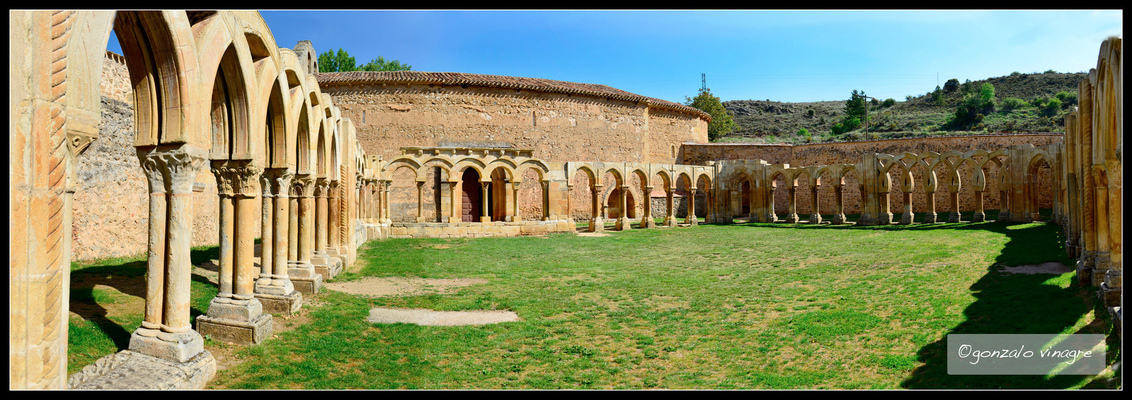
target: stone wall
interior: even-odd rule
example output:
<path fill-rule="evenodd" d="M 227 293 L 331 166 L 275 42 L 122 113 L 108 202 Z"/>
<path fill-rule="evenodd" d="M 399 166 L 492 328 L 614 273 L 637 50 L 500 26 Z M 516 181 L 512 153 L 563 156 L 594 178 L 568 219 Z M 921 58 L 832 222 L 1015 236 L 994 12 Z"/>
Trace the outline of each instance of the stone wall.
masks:
<path fill-rule="evenodd" d="M 762 159 L 771 164 L 788 164 L 793 167 L 840 164 L 855 164 L 861 162 L 863 154 L 871 152 L 896 155 L 908 152 L 912 153 L 983 150 L 992 151 L 1022 144 L 1045 145 L 1063 140 L 1061 134 L 1003 134 L 900 139 L 800 145 L 766 144 L 684 144 L 680 163 L 701 165 L 714 160 Z M 846 214 L 860 213 L 860 192 L 856 175 L 845 178 L 844 199 Z M 923 189 L 925 181 L 921 167 L 913 167 L 913 193 L 911 197 L 914 212 L 921 212 L 927 209 L 926 200 Z M 960 177 L 962 184 L 959 197 L 961 212 L 975 209 L 973 192 L 970 187 L 971 171 L 965 166 Z M 796 205 L 799 215 L 808 215 L 811 211 L 812 192 L 806 179 L 798 179 Z M 890 196 L 890 211 L 899 215 L 903 208 L 903 196 L 900 190 L 899 167 L 894 167 L 889 173 L 892 180 Z M 1044 208 L 1052 208 L 1052 173 L 1048 167 L 1039 172 L 1042 187 L 1051 189 L 1040 192 L 1039 204 Z M 944 168 L 940 165 L 936 170 L 937 179 L 940 183 L 936 198 L 936 213 L 951 211 L 947 202 Z M 819 206 L 824 215 L 832 212 L 834 205 L 833 187 L 825 180 L 819 188 Z M 999 198 L 997 185 L 991 178 L 988 182 L 988 197 L 984 199 L 984 208 L 990 210 L 999 209 Z M 775 213 L 785 214 L 788 207 L 788 194 L 786 190 L 775 190 Z M 994 177 L 998 170 L 991 167 L 987 178 Z M 785 187 L 787 183 L 779 178 L 778 187 Z M 728 201 L 724 204 L 738 204 L 738 200 Z"/>
<path fill-rule="evenodd" d="M 102 93 L 102 119 L 98 137 L 78 159 L 75 168 L 77 178 L 73 203 L 72 251 L 74 260 L 84 260 L 137 255 L 147 251 L 149 188 L 134 147 L 133 91 L 130 87 L 128 72 L 120 56 L 107 52 L 101 85 Z M 194 246 L 218 244 L 218 218 L 216 181 L 209 169 L 205 166 L 197 176 L 193 197 L 195 214 L 192 242 Z"/>

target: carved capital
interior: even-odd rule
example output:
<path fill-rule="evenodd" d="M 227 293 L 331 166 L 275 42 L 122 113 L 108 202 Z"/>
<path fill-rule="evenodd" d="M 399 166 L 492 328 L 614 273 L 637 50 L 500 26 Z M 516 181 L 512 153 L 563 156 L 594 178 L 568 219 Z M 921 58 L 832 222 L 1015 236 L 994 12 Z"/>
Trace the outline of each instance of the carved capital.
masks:
<path fill-rule="evenodd" d="M 191 193 L 194 180 L 197 173 L 203 165 L 206 152 L 196 147 L 185 145 L 178 145 L 174 146 L 162 146 L 138 148 L 137 153 L 143 168 L 146 172 L 152 192 L 178 193 L 182 194 Z"/>
<path fill-rule="evenodd" d="M 319 198 L 326 197 L 329 189 L 329 181 L 325 178 L 318 178 L 314 180 L 314 196 Z"/>
<path fill-rule="evenodd" d="M 257 185 L 261 170 L 254 165 L 250 165 L 250 161 L 242 161 L 225 160 L 221 161 L 213 161 L 211 172 L 216 176 L 218 192 L 222 195 L 253 197 L 260 191 Z"/>
<path fill-rule="evenodd" d="M 295 174 L 290 184 L 292 197 L 311 197 L 314 181 L 310 174 Z"/>
<path fill-rule="evenodd" d="M 264 194 L 269 192 L 280 197 L 289 197 L 289 191 L 291 180 L 294 175 L 289 168 L 267 168 L 263 170 Z"/>

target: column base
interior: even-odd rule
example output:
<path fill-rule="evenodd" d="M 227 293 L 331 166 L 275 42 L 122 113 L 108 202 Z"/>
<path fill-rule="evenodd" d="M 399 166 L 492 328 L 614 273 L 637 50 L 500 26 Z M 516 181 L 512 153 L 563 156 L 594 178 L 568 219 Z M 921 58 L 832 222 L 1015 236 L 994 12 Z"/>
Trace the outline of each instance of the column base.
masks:
<path fill-rule="evenodd" d="M 128 349 L 133 352 L 157 358 L 175 363 L 186 363 L 204 351 L 204 339 L 198 332 L 191 329 L 180 333 L 171 333 L 153 329 L 139 327 L 131 336 Z"/>
<path fill-rule="evenodd" d="M 604 220 L 600 217 L 596 217 L 590 219 L 588 230 L 590 232 L 604 232 Z"/>
<path fill-rule="evenodd" d="M 308 262 L 296 261 L 289 261 L 288 275 L 296 291 L 308 296 L 317 294 L 322 286 L 323 280 L 323 276 L 315 272 L 313 265 Z"/>
<path fill-rule="evenodd" d="M 322 276 L 324 282 L 332 279 L 340 273 L 342 269 L 342 262 L 339 258 L 335 257 L 324 256 L 316 259 L 316 258 L 312 256 L 312 264 L 316 273 Z"/>
<path fill-rule="evenodd" d="M 655 221 L 653 218 L 649 217 L 644 217 L 646 218 L 642 218 L 640 224 L 640 228 L 645 229 L 655 228 L 656 226 Z"/>
<path fill-rule="evenodd" d="M 957 223 L 962 222 L 961 218 L 961 214 L 958 212 L 953 211 L 949 213 L 948 222 L 951 223 Z"/>
<path fill-rule="evenodd" d="M 822 221 L 821 215 L 817 213 L 813 213 L 812 215 L 811 213 L 809 220 L 807 221 L 811 224 L 820 224 Z"/>
<path fill-rule="evenodd" d="M 904 225 L 909 225 L 913 223 L 914 219 L 914 214 L 910 213 L 903 213 L 900 220 L 899 224 Z"/>
<path fill-rule="evenodd" d="M 934 211 L 929 213 L 924 214 L 924 223 L 936 223 L 937 221 L 937 215 Z"/>
<path fill-rule="evenodd" d="M 678 224 L 675 218 L 670 216 L 665 218 L 664 222 L 664 226 L 670 227 L 674 227 Z"/>
<path fill-rule="evenodd" d="M 260 301 L 264 312 L 279 315 L 292 315 L 298 312 L 301 307 L 302 301 L 302 294 L 296 290 L 293 284 L 288 279 L 289 292 L 281 287 L 277 286 L 266 286 L 261 288 L 258 284 L 255 290 L 255 298 Z"/>
<path fill-rule="evenodd" d="M 785 220 L 786 223 L 792 223 L 790 224 L 798 223 L 799 220 L 799 216 L 795 213 L 790 213 L 792 214 L 788 214 Z"/>
<path fill-rule="evenodd" d="M 844 214 L 835 214 L 831 220 L 831 224 L 836 225 L 840 225 L 845 223 L 846 222 L 846 218 Z"/>
<path fill-rule="evenodd" d="M 971 221 L 972 222 L 982 222 L 986 221 L 986 216 L 984 212 L 975 212 Z"/>
<path fill-rule="evenodd" d="M 85 367 L 79 372 L 68 378 L 68 389 L 100 390 L 195 390 L 204 389 L 207 383 L 216 375 L 217 363 L 213 355 L 207 351 L 202 351 L 184 362 L 174 362 L 128 350 L 124 350 L 99 359 L 93 364 Z"/>
<path fill-rule="evenodd" d="M 1110 287 L 1107 282 L 1100 284 L 1100 289 L 1098 292 L 1098 297 L 1106 307 L 1120 306 L 1122 293 L 1121 287 Z"/>
<path fill-rule="evenodd" d="M 263 313 L 263 305 L 256 299 L 237 300 L 215 297 L 210 304 L 208 314 L 197 317 L 197 329 L 201 335 L 207 335 L 216 340 L 244 345 L 257 344 L 269 337 L 272 331 L 272 315 Z"/>
<path fill-rule="evenodd" d="M 618 230 L 630 230 L 631 228 L 631 224 L 627 218 L 621 217 L 616 220 L 615 227 Z"/>

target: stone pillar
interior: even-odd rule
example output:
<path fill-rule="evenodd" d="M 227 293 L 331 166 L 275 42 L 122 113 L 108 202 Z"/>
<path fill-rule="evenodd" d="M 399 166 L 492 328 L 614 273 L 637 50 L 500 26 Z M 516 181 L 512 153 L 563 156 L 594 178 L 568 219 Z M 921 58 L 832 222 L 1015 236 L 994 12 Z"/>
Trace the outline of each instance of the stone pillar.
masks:
<path fill-rule="evenodd" d="M 329 257 L 339 258 L 345 254 L 341 252 L 341 223 L 340 219 L 342 212 L 341 205 L 340 186 L 338 181 L 330 181 L 328 186 L 327 199 L 328 208 L 327 211 L 327 227 L 328 229 L 326 251 Z"/>
<path fill-rule="evenodd" d="M 491 222 L 491 217 L 489 213 L 489 197 L 493 194 L 489 191 L 491 182 L 485 182 L 481 181 L 482 190 L 481 191 L 481 203 L 482 201 L 481 214 L 482 212 L 481 221 L 482 223 L 486 223 Z"/>
<path fill-rule="evenodd" d="M 314 179 L 308 174 L 297 174 L 292 181 L 292 189 L 295 200 L 291 205 L 296 209 L 291 212 L 292 220 L 291 227 L 296 233 L 291 236 L 296 244 L 293 258 L 288 261 L 288 274 L 296 289 L 304 295 L 315 295 L 320 289 L 324 278 L 316 272 L 311 260 L 314 236 L 313 232 L 314 226 L 313 199 Z"/>
<path fill-rule="evenodd" d="M 426 217 L 424 216 L 423 199 L 423 189 L 425 182 L 423 181 L 416 181 L 417 195 L 417 213 L 416 222 L 420 223 L 422 222 L 426 222 Z"/>
<path fill-rule="evenodd" d="M 905 225 L 912 224 L 914 219 L 914 215 L 912 207 L 911 192 L 907 190 L 903 192 L 903 212 L 901 218 L 900 223 Z"/>
<path fill-rule="evenodd" d="M 647 186 L 642 190 L 644 191 L 643 195 L 642 208 L 643 210 L 641 219 L 640 228 L 646 229 L 655 227 L 655 222 L 651 215 L 652 200 L 651 195 L 653 187 Z"/>
<path fill-rule="evenodd" d="M 258 271 L 254 268 L 253 256 L 255 216 L 253 207 L 258 190 L 255 186 L 258 180 L 259 169 L 249 165 L 251 161 L 213 161 L 212 173 L 216 176 L 220 207 L 220 235 L 219 293 L 211 300 L 207 314 L 197 317 L 199 333 L 224 341 L 240 344 L 258 344 L 271 335 L 272 327 L 272 316 L 263 312 L 263 306 L 254 296 L 254 279 Z"/>
<path fill-rule="evenodd" d="M 264 202 L 264 216 L 267 221 L 264 225 L 261 241 L 261 276 L 256 282 L 254 293 L 261 303 L 265 311 L 273 314 L 290 315 L 298 311 L 302 302 L 301 293 L 297 291 L 288 274 L 287 261 L 290 246 L 289 233 L 290 218 L 289 193 L 293 174 L 286 168 L 264 169 L 264 190 L 265 198 L 270 192 L 273 203 Z"/>
<path fill-rule="evenodd" d="M 674 187 L 669 187 L 665 189 L 666 191 L 666 215 L 664 225 L 670 227 L 674 227 L 677 225 L 675 217 Z"/>
<path fill-rule="evenodd" d="M 799 217 L 796 212 L 796 186 L 793 182 L 789 182 L 790 186 L 788 188 L 788 215 L 785 222 L 793 224 L 799 222 Z"/>
<path fill-rule="evenodd" d="M 540 182 L 542 189 L 542 215 L 541 221 L 548 221 L 552 219 L 551 216 L 552 214 L 550 210 L 551 205 L 550 198 L 550 180 L 542 180 Z"/>
<path fill-rule="evenodd" d="M 1109 203 L 1107 181 L 1107 175 L 1103 163 L 1092 166 L 1091 173 L 1094 180 L 1095 200 L 1095 221 L 1094 225 L 1096 233 L 1096 248 L 1092 286 L 1101 286 L 1110 267 L 1110 257 L 1111 251 L 1109 229 Z"/>
<path fill-rule="evenodd" d="M 521 181 L 513 181 L 511 187 L 512 187 L 511 206 L 508 210 L 511 215 L 509 216 L 509 220 L 513 222 L 517 222 L 521 221 L 521 217 L 519 214 L 518 196 L 519 188 Z"/>
<path fill-rule="evenodd" d="M 186 145 L 174 148 L 138 148 L 137 153 L 148 179 L 150 191 L 148 261 L 146 280 L 146 303 L 142 324 L 130 337 L 129 350 L 135 352 L 182 364 L 215 359 L 203 348 L 203 337 L 192 329 L 190 321 L 190 289 L 192 265 L 190 261 L 191 229 L 193 216 L 192 195 L 192 184 L 205 159 L 205 151 Z"/>
<path fill-rule="evenodd" d="M 621 185 L 620 187 L 618 200 L 621 211 L 616 222 L 617 229 L 622 230 L 631 230 L 631 224 L 627 216 L 628 212 L 627 207 L 627 201 L 629 185 Z"/>
<path fill-rule="evenodd" d="M 984 191 L 974 191 L 975 205 L 975 211 L 971 222 L 981 222 L 985 221 L 984 203 L 983 201 L 984 195 Z"/>
<path fill-rule="evenodd" d="M 461 187 L 462 182 L 457 180 L 458 181 L 448 181 L 449 187 L 451 205 L 449 211 L 448 222 L 452 223 L 461 222 L 462 204 L 462 195 L 457 188 Z"/>
<path fill-rule="evenodd" d="M 765 222 L 774 223 L 778 221 L 777 217 L 775 213 L 775 199 L 774 195 L 776 188 L 773 182 L 768 182 L 766 198 L 766 213 Z"/>
<path fill-rule="evenodd" d="M 694 226 L 698 225 L 698 219 L 695 212 L 695 200 L 697 188 L 693 187 L 689 188 L 688 205 L 688 212 L 686 218 L 686 223 L 690 225 Z"/>
<path fill-rule="evenodd" d="M 821 186 L 816 184 L 811 186 L 812 196 L 812 203 L 811 212 L 809 220 L 809 224 L 819 224 L 822 222 L 822 218 L 820 214 L 818 191 Z"/>
<path fill-rule="evenodd" d="M 599 184 L 591 184 L 591 217 L 588 229 L 589 232 L 604 232 L 604 223 L 602 209 L 603 200 L 602 197 L 603 187 Z"/>
<path fill-rule="evenodd" d="M 322 276 L 323 281 L 331 279 L 340 271 L 342 263 L 340 259 L 330 252 L 329 237 L 337 236 L 332 227 L 330 212 L 332 205 L 330 198 L 333 189 L 331 185 L 332 181 L 326 178 L 316 178 L 314 194 L 316 203 L 313 229 L 315 237 L 314 248 L 310 258 L 311 263 L 314 267 L 316 273 Z"/>
<path fill-rule="evenodd" d="M 843 224 L 847 221 L 844 213 L 843 194 L 843 185 L 837 183 L 834 184 L 835 204 L 835 213 L 831 222 L 832 224 L 837 225 Z"/>

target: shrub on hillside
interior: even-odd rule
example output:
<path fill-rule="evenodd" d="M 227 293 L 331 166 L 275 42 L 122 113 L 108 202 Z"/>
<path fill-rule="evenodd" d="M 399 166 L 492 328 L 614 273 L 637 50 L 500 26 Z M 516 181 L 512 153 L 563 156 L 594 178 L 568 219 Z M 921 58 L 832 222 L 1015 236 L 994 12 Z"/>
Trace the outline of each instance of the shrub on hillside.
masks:
<path fill-rule="evenodd" d="M 1002 109 L 1007 112 L 1022 108 L 1029 106 L 1027 102 L 1021 99 L 1014 97 L 1007 97 L 1002 101 L 1001 106 Z"/>

